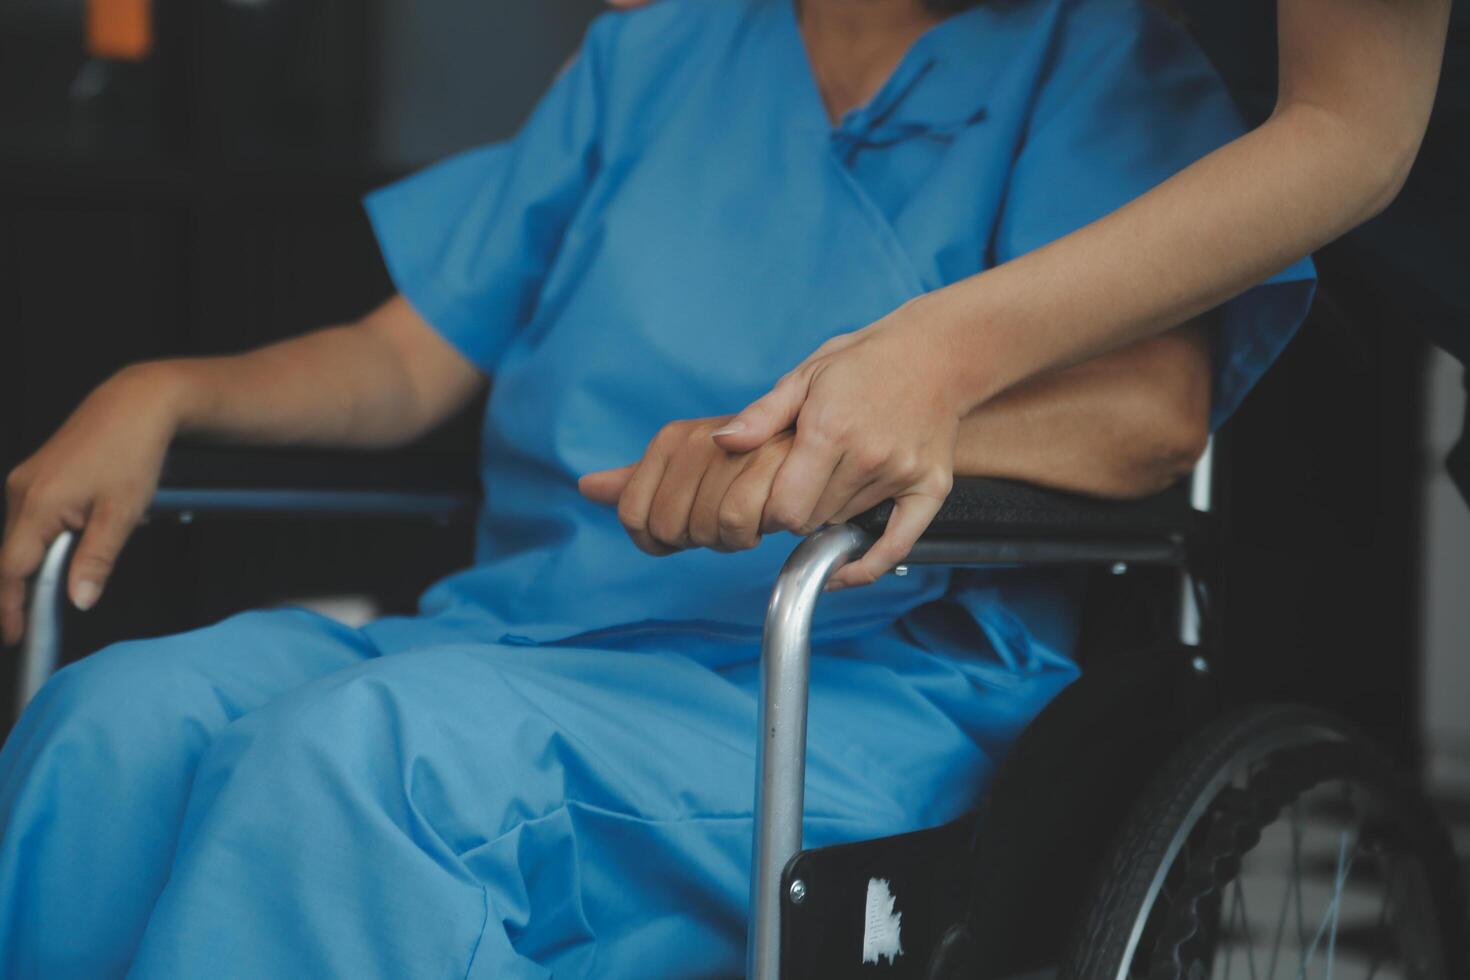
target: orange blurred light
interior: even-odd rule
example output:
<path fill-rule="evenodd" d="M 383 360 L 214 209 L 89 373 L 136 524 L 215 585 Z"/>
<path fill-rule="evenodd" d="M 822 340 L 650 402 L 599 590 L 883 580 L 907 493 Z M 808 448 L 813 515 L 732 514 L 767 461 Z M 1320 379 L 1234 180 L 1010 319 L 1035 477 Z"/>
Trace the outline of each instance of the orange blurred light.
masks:
<path fill-rule="evenodd" d="M 151 0 L 87 0 L 87 49 L 91 56 L 125 60 L 143 60 L 152 51 L 152 32 Z"/>

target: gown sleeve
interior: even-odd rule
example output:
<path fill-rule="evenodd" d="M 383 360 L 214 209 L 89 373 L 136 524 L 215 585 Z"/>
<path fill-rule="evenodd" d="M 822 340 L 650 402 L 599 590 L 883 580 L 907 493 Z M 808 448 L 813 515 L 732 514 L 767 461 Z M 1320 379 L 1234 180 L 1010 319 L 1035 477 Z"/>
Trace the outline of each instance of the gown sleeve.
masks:
<path fill-rule="evenodd" d="M 1034 102 L 1030 125 L 1014 167 L 1011 190 L 995 243 L 996 262 L 1005 262 L 1065 235 L 1117 209 L 1243 132 L 1242 121 L 1223 83 L 1185 31 L 1139 0 L 1081 0 L 1070 5 Z M 1212 428 L 1224 421 L 1282 350 L 1308 311 L 1316 283 L 1311 261 L 1303 259 L 1221 307 L 1215 344 Z M 1212 229 L 1200 227 L 1197 235 L 1202 245 L 1210 239 Z"/>
<path fill-rule="evenodd" d="M 480 369 L 491 374 L 517 328 L 530 318 L 545 274 L 599 164 L 603 56 L 599 52 L 597 23 L 579 55 L 563 72 L 513 139 L 465 151 L 368 195 L 365 206 L 390 275 L 400 294 L 449 342 Z"/>

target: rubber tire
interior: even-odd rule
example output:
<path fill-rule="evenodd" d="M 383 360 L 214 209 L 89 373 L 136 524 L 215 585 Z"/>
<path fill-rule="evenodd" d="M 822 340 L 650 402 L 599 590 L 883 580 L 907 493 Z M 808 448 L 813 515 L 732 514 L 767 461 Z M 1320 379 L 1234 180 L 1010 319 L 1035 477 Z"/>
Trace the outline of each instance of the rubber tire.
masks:
<path fill-rule="evenodd" d="M 1261 705 L 1228 714 L 1199 733 L 1174 754 L 1140 797 L 1104 860 L 1060 965 L 1059 980 L 1116 980 L 1134 924 L 1152 912 L 1147 893 L 1170 844 L 1203 795 L 1210 792 L 1223 768 L 1246 749 L 1278 738 L 1305 737 L 1298 745 L 1311 745 L 1311 739 L 1345 745 L 1355 762 L 1353 778 L 1370 782 L 1389 805 L 1404 839 L 1411 842 L 1425 873 L 1439 923 L 1448 977 L 1470 977 L 1470 960 L 1464 879 L 1449 836 L 1432 808 L 1412 780 L 1351 727 L 1323 711 L 1292 705 Z M 1268 759 L 1282 750 L 1267 751 L 1259 758 Z"/>

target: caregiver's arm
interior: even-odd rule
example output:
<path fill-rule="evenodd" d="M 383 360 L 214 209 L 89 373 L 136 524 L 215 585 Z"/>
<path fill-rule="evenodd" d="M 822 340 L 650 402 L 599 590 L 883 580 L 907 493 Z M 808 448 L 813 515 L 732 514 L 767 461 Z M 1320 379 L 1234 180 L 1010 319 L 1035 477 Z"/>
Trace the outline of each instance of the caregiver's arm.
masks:
<path fill-rule="evenodd" d="M 1423 139 L 1438 82 L 1451 0 L 1282 0 L 1279 4 L 1279 95 L 1274 112 L 1263 125 L 1219 149 L 1115 213 L 1029 254 L 934 295 L 930 314 L 948 324 L 969 352 L 960 401 L 977 403 L 1021 379 L 1156 333 L 1221 303 L 1384 210 L 1401 189 Z"/>
<path fill-rule="evenodd" d="M 926 300 L 924 332 L 941 323 L 953 333 L 969 371 L 949 377 L 958 403 L 970 408 L 1023 380 L 1159 333 L 1223 303 L 1379 213 L 1397 196 L 1418 152 L 1432 108 L 1444 51 L 1451 0 L 1278 0 L 1278 97 L 1273 113 L 1261 126 L 1210 154 L 1135 201 L 1049 245 L 935 293 Z M 638 7 L 649 0 L 609 0 L 615 6 Z"/>
<path fill-rule="evenodd" d="M 96 389 L 41 448 L 7 478 L 5 532 L 0 547 L 0 636 L 11 644 L 22 635 L 25 580 L 36 571 L 47 546 L 64 528 L 83 531 L 69 579 L 69 595 L 79 608 L 89 608 L 100 595 L 119 551 L 151 501 L 168 444 L 179 434 L 243 443 L 381 448 L 407 442 L 448 417 L 475 394 L 484 377 L 443 339 L 401 298 L 395 298 L 355 323 L 326 329 L 239 355 L 149 362 L 124 369 Z"/>

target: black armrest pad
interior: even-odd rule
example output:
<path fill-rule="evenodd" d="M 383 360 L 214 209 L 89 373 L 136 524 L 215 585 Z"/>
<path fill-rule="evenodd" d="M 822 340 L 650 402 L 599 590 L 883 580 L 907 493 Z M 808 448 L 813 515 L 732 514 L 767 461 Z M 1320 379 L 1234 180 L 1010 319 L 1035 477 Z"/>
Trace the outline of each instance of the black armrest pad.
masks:
<path fill-rule="evenodd" d="M 462 453 L 307 451 L 185 445 L 169 451 L 161 481 L 162 488 L 252 490 L 337 491 L 377 493 L 444 494 L 472 502 L 480 493 L 472 455 Z M 1187 482 L 1150 498 L 1125 501 L 1102 500 L 1006 480 L 960 477 L 925 535 L 925 539 L 978 537 L 1035 538 L 1088 538 L 1185 534 L 1197 517 L 1189 506 Z M 854 523 L 876 536 L 884 530 L 893 505 L 887 501 L 855 519 Z"/>
<path fill-rule="evenodd" d="M 1190 506 L 1187 481 L 1153 497 L 1128 501 L 1102 500 L 1006 480 L 966 477 L 956 479 L 954 488 L 923 538 L 928 539 L 988 536 L 1029 538 L 1042 537 L 1086 538 L 1144 535 L 1152 536 L 1188 533 L 1197 516 Z M 875 535 L 881 534 L 892 511 L 892 502 L 886 502 L 858 517 L 854 523 Z"/>
<path fill-rule="evenodd" d="M 313 490 L 452 494 L 473 498 L 480 493 L 472 454 L 456 453 L 300 450 L 181 445 L 169 450 L 159 484 L 164 488 L 252 490 Z"/>
<path fill-rule="evenodd" d="M 379 452 L 306 451 L 182 446 L 170 451 L 149 513 L 157 515 L 361 517 L 428 517 L 442 522 L 472 516 L 480 492 L 471 455 L 415 451 Z"/>

